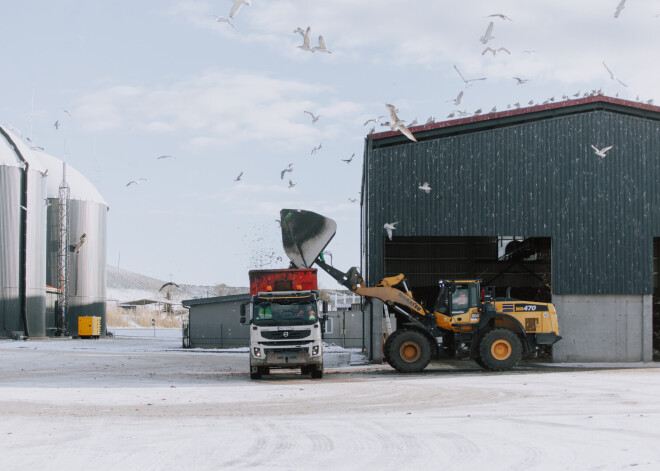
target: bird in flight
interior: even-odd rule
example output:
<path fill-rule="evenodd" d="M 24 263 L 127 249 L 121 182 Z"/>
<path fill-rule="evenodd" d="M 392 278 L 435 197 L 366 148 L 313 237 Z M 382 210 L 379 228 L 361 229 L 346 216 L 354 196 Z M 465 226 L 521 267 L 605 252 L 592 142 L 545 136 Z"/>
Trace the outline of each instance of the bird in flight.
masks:
<path fill-rule="evenodd" d="M 243 5 L 251 6 L 251 0 L 232 0 L 233 2 L 232 8 L 231 8 L 230 12 L 229 17 L 233 19 L 239 12 Z"/>
<path fill-rule="evenodd" d="M 174 156 L 168 155 L 162 155 L 158 157 L 155 159 L 159 160 L 171 158 L 174 158 Z"/>
<path fill-rule="evenodd" d="M 352 203 L 356 203 L 357 201 L 357 199 L 355 198 L 348 198 L 348 201 Z"/>
<path fill-rule="evenodd" d="M 492 34 L 494 23 L 491 21 L 488 26 L 486 32 L 481 36 L 480 41 L 484 44 L 485 44 L 489 41 L 495 38 Z"/>
<path fill-rule="evenodd" d="M 526 79 L 518 77 L 512 77 L 518 82 L 515 84 L 519 85 L 523 84 L 529 81 L 529 79 Z"/>
<path fill-rule="evenodd" d="M 297 27 L 294 31 L 293 29 L 293 33 L 299 33 L 303 38 L 306 31 L 301 28 L 301 27 Z"/>
<path fill-rule="evenodd" d="M 498 13 L 496 14 L 492 14 L 485 17 L 485 18 L 492 17 L 497 17 L 503 20 L 506 20 L 513 21 L 511 18 L 503 14 Z"/>
<path fill-rule="evenodd" d="M 309 115 L 311 117 L 313 125 L 314 124 L 315 124 L 321 116 L 320 114 L 318 115 L 314 115 L 312 112 L 308 111 L 304 111 L 304 113 Z"/>
<path fill-rule="evenodd" d="M 385 223 L 383 227 L 386 229 L 388 236 L 388 237 L 391 242 L 392 238 L 392 231 L 396 229 L 395 226 L 399 222 L 395 222 L 391 223 Z"/>
<path fill-rule="evenodd" d="M 70 111 L 66 109 L 62 109 L 63 112 L 67 114 L 67 115 L 71 117 L 72 115 Z"/>
<path fill-rule="evenodd" d="M 353 159 L 355 155 L 355 153 L 353 153 L 351 157 L 348 159 L 342 159 L 342 161 L 347 162 L 345 163 L 350 164 Z"/>
<path fill-rule="evenodd" d="M 365 126 L 371 122 L 376 123 L 381 119 L 385 117 L 386 116 L 382 115 L 376 118 L 368 119 L 368 120 L 364 122 L 363 126 Z"/>
<path fill-rule="evenodd" d="M 507 49 L 503 47 L 501 47 L 496 50 L 489 47 L 487 47 L 483 50 L 482 55 L 483 55 L 487 52 L 491 52 L 494 57 L 498 52 L 505 52 L 510 55 L 510 51 Z"/>
<path fill-rule="evenodd" d="M 297 185 L 291 181 L 293 180 L 289 179 L 289 183 L 288 187 L 289 189 L 294 187 L 295 186 Z"/>
<path fill-rule="evenodd" d="M 467 86 L 471 86 L 470 82 L 474 81 L 485 80 L 487 79 L 485 78 L 479 78 L 466 80 L 458 69 L 455 64 L 454 67 L 457 72 L 466 85 Z"/>
<path fill-rule="evenodd" d="M 606 157 L 606 152 L 613 148 L 615 146 L 608 146 L 601 149 L 599 149 L 596 147 L 592 145 L 591 144 L 592 149 L 594 149 L 596 155 L 597 155 L 602 158 Z"/>
<path fill-rule="evenodd" d="M 281 178 L 283 181 L 284 174 L 287 172 L 292 172 L 294 163 L 290 163 L 285 169 L 281 171 Z"/>
<path fill-rule="evenodd" d="M 313 51 L 325 52 L 326 53 L 331 53 L 331 51 L 327 49 L 326 43 L 322 35 L 319 35 L 318 40 L 318 46 L 314 47 Z"/>
<path fill-rule="evenodd" d="M 314 49 L 310 47 L 311 35 L 311 27 L 307 27 L 307 28 L 303 36 L 303 44 L 300 46 L 296 46 L 302 50 L 312 52 L 313 54 L 314 50 Z"/>
<path fill-rule="evenodd" d="M 414 136 L 407 128 L 404 124 L 398 117 L 396 113 L 396 109 L 394 105 L 386 104 L 391 120 L 389 123 L 389 125 L 392 131 L 399 131 L 411 140 L 417 142 L 416 138 Z"/>
<path fill-rule="evenodd" d="M 54 124 L 53 125 L 56 130 L 59 130 L 60 125 L 59 120 L 56 120 Z"/>
<path fill-rule="evenodd" d="M 619 4 L 617 6 L 614 14 L 614 18 L 618 18 L 621 12 L 625 7 L 626 0 L 621 0 Z"/>
<path fill-rule="evenodd" d="M 627 85 L 617 78 L 615 77 L 613 73 L 609 68 L 603 60 L 603 65 L 609 74 L 611 79 L 618 82 L 619 83 L 625 87 L 629 87 Z"/>
<path fill-rule="evenodd" d="M 45 178 L 48 174 L 48 169 L 46 169 L 45 172 L 43 172 L 39 171 L 40 175 L 41 173 L 42 178 Z"/>
<path fill-rule="evenodd" d="M 144 178 L 139 178 L 138 180 L 134 180 L 127 183 L 126 186 L 127 187 L 133 184 L 138 185 L 143 182 L 148 180 Z"/>
<path fill-rule="evenodd" d="M 234 179 L 234 182 L 236 182 L 240 181 L 242 176 L 244 172 L 242 170 L 239 175 Z"/>
<path fill-rule="evenodd" d="M 322 144 L 321 142 L 318 146 L 313 148 L 310 155 L 314 155 L 316 152 L 322 148 Z"/>
<path fill-rule="evenodd" d="M 430 187 L 428 182 L 424 182 L 423 185 L 419 186 L 418 189 L 423 191 L 429 194 L 431 190 L 431 187 Z"/>
<path fill-rule="evenodd" d="M 236 30 L 236 28 L 235 26 L 230 20 L 226 18 L 221 16 L 215 15 L 217 23 L 225 23 L 232 27 L 232 28 Z"/>
<path fill-rule="evenodd" d="M 454 106 L 457 106 L 461 104 L 464 92 L 461 90 L 455 99 L 448 101 L 453 101 Z"/>
<path fill-rule="evenodd" d="M 84 243 L 86 239 L 86 233 L 83 233 L 77 243 L 69 246 L 70 251 L 77 254 L 80 250 Z"/>

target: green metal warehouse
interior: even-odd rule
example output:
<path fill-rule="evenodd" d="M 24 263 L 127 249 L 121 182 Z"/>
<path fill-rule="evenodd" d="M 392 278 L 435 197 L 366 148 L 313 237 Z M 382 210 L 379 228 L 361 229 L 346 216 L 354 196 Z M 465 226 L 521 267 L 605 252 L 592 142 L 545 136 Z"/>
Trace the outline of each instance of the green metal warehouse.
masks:
<path fill-rule="evenodd" d="M 386 276 L 404 273 L 416 297 L 429 300 L 440 279 L 478 277 L 502 293 L 511 286 L 511 295 L 522 299 L 553 301 L 557 308 L 563 340 L 553 346 L 553 361 L 651 361 L 653 349 L 653 312 L 659 289 L 657 264 L 660 232 L 660 107 L 601 96 L 586 98 L 413 127 L 416 144 L 398 132 L 371 134 L 365 144 L 361 206 L 362 272 L 370 286 Z M 391 242 L 382 225 L 398 221 Z M 602 158 L 593 150 L 613 146 Z M 432 189 L 428 194 L 418 188 L 426 181 Z"/>

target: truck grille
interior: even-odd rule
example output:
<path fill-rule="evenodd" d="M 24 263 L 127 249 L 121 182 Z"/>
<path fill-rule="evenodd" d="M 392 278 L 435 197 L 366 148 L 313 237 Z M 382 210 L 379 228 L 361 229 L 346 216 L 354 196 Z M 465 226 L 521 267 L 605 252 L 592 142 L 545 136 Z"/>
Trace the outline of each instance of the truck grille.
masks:
<path fill-rule="evenodd" d="M 271 340 L 288 340 L 299 339 L 307 337 L 311 335 L 311 330 L 289 330 L 285 331 L 262 331 L 261 334 L 263 338 Z"/>

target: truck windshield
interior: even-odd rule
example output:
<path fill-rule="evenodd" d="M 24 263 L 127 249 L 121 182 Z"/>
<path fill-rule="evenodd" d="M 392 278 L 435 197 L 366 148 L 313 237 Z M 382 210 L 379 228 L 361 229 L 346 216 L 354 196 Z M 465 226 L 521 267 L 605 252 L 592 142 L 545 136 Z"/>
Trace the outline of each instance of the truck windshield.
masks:
<path fill-rule="evenodd" d="M 254 304 L 254 324 L 262 326 L 287 325 L 310 325 L 315 324 L 318 320 L 318 315 L 316 305 L 310 302 L 290 303 L 280 303 L 263 301 Z"/>

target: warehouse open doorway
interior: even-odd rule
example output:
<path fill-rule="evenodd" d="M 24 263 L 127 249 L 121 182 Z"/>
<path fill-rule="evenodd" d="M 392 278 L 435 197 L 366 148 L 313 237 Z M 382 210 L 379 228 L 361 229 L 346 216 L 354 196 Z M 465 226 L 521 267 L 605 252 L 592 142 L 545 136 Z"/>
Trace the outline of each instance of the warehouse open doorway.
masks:
<path fill-rule="evenodd" d="M 384 277 L 393 276 L 400 273 L 404 274 L 415 297 L 428 309 L 432 309 L 438 290 L 438 281 L 442 279 L 468 279 L 481 278 L 483 286 L 495 286 L 497 296 L 505 296 L 509 290 L 511 297 L 540 302 L 551 302 L 552 291 L 551 282 L 551 237 L 529 237 L 518 235 L 506 236 L 474 237 L 395 237 L 390 241 L 387 237 L 384 242 Z"/>
<path fill-rule="evenodd" d="M 652 343 L 653 347 L 653 361 L 660 361 L 660 238 L 657 237 L 653 239 L 653 302 L 652 306 L 653 330 L 653 339 Z"/>

